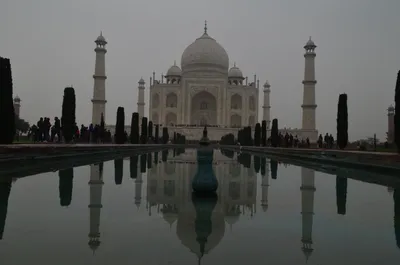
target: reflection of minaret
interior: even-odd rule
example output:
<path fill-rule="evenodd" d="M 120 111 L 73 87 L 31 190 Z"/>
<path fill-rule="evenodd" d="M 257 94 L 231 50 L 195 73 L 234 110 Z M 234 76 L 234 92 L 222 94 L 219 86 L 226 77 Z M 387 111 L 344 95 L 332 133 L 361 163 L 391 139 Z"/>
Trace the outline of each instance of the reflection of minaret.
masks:
<path fill-rule="evenodd" d="M 11 181 L 1 181 L 0 184 L 0 241 L 3 237 L 3 234 L 7 215 L 8 205 L 8 201 L 11 189 Z"/>
<path fill-rule="evenodd" d="M 101 166 L 99 164 L 95 165 L 90 165 L 90 179 L 89 183 L 90 189 L 90 202 L 89 206 L 90 212 L 90 222 L 89 245 L 93 252 L 97 249 L 100 244 L 100 217 L 102 205 L 101 201 L 102 195 L 102 188 L 104 184 L 102 174 Z"/>
<path fill-rule="evenodd" d="M 313 250 L 312 247 L 312 236 L 313 216 L 314 196 L 315 188 L 314 181 L 315 171 L 311 169 L 305 168 L 301 168 L 301 176 L 302 184 L 301 188 L 302 200 L 302 241 L 303 245 L 302 250 L 306 257 L 306 261 L 308 260 Z"/>
<path fill-rule="evenodd" d="M 142 177 L 143 173 L 139 173 L 137 178 L 135 180 L 135 205 L 139 208 L 141 204 L 142 192 L 142 184 L 143 182 Z"/>
<path fill-rule="evenodd" d="M 399 189 L 395 189 L 393 193 L 394 203 L 394 224 L 396 241 L 397 247 L 400 248 L 400 191 Z"/>
<path fill-rule="evenodd" d="M 262 181 L 261 185 L 262 189 L 262 195 L 261 205 L 264 212 L 268 209 L 268 197 L 269 179 L 269 170 L 264 170 L 265 172 L 266 173 L 262 175 Z"/>

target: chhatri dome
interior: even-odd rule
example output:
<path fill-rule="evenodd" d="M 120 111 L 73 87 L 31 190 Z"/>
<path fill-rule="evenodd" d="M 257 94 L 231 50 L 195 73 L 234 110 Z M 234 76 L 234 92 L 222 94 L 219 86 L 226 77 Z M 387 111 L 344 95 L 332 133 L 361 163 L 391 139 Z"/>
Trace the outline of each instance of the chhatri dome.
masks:
<path fill-rule="evenodd" d="M 181 76 L 182 71 L 181 70 L 176 64 L 176 61 L 175 61 L 173 66 L 170 67 L 167 72 L 166 77 L 173 76 Z"/>
<path fill-rule="evenodd" d="M 214 39 L 208 35 L 207 30 L 207 24 L 205 24 L 204 32 L 202 36 L 198 38 L 184 50 L 181 59 L 181 67 L 183 72 L 193 70 L 208 68 L 218 69 L 219 70 L 226 73 L 229 68 L 229 58 L 227 53 L 223 47 Z"/>
<path fill-rule="evenodd" d="M 231 68 L 230 69 L 228 73 L 228 77 L 231 78 L 239 78 L 244 79 L 242 71 L 236 66 L 236 63 L 233 64 L 235 65 Z"/>

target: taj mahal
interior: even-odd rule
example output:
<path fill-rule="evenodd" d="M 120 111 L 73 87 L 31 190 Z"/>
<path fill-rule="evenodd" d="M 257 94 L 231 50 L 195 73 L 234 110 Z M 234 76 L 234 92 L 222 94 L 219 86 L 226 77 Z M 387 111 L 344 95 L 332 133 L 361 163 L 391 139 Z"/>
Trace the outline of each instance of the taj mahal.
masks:
<path fill-rule="evenodd" d="M 180 68 L 175 62 L 161 78 L 157 79 L 154 71 L 147 87 L 144 78 L 139 79 L 137 110 L 141 119 L 145 114 L 145 93 L 149 94 L 148 119 L 162 127 L 168 127 L 171 136 L 174 132 L 184 134 L 188 140 L 197 140 L 201 138 L 204 125 L 209 126 L 208 135 L 211 140 L 219 140 L 224 135 L 232 133 L 236 136 L 238 130 L 246 126 L 253 127 L 262 120 L 266 120 L 269 131 L 271 122 L 270 85 L 268 81 L 264 82 L 262 89 L 263 94 L 262 117 L 258 113 L 259 105 L 260 81 L 255 74 L 252 80 L 245 76 L 235 62 L 231 68 L 228 54 L 221 44 L 208 34 L 207 22 L 203 34 L 187 47 L 182 54 Z M 315 44 L 310 38 L 305 46 L 305 70 L 303 84 L 302 129 L 281 129 L 283 133 L 287 132 L 304 139 L 308 137 L 312 142 L 317 140 L 318 132 L 316 128 L 315 75 Z M 95 41 L 96 61 L 95 65 L 92 121 L 93 124 L 99 124 L 101 115 L 106 113 L 105 83 L 106 79 L 105 68 L 106 40 L 102 34 Z M 113 133 L 115 125 L 106 125 Z M 130 125 L 125 129 L 130 133 Z"/>

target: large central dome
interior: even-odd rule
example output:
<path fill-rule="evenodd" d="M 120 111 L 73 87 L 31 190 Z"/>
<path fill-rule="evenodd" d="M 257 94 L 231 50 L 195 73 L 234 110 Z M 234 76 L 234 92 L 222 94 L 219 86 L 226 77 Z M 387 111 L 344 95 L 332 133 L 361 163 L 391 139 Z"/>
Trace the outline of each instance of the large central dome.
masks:
<path fill-rule="evenodd" d="M 201 37 L 196 39 L 193 43 L 188 46 L 183 53 L 181 59 L 181 67 L 183 72 L 193 70 L 200 70 L 206 68 L 214 68 L 222 71 L 223 72 L 227 72 L 229 67 L 229 58 L 227 53 L 223 47 L 214 39 L 210 37 L 207 33 L 207 29 L 205 26 L 205 32 Z"/>

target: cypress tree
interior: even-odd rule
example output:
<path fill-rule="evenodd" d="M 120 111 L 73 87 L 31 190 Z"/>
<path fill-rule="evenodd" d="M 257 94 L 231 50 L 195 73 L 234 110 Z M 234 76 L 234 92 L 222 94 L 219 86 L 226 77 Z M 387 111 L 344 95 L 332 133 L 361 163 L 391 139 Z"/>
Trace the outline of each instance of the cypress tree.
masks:
<path fill-rule="evenodd" d="M 260 146 L 261 140 L 261 128 L 260 123 L 257 123 L 255 127 L 254 136 L 254 145 L 256 146 Z"/>
<path fill-rule="evenodd" d="M 70 205 L 72 200 L 73 180 L 73 168 L 67 168 L 69 169 L 59 170 L 59 193 L 60 205 L 63 206 L 68 206 Z"/>
<path fill-rule="evenodd" d="M 130 157 L 130 176 L 132 179 L 136 179 L 138 175 L 138 156 L 136 155 Z"/>
<path fill-rule="evenodd" d="M 340 149 L 344 149 L 347 145 L 348 141 L 348 120 L 347 99 L 347 94 L 340 94 L 339 97 L 338 107 L 337 118 L 337 144 Z"/>
<path fill-rule="evenodd" d="M 148 123 L 148 138 L 153 139 L 153 123 L 154 122 L 150 121 Z"/>
<path fill-rule="evenodd" d="M 158 145 L 159 141 L 159 125 L 157 125 L 159 124 L 155 125 L 155 143 L 157 143 Z"/>
<path fill-rule="evenodd" d="M 264 148 L 267 144 L 267 133 L 266 120 L 264 120 L 262 121 L 261 138 L 262 146 L 264 146 Z"/>
<path fill-rule="evenodd" d="M 13 102 L 13 86 L 11 66 L 9 59 L 0 57 L 0 122 L 1 126 L 0 135 L 0 144 L 12 144 L 16 132 L 15 125 L 15 114 Z"/>
<path fill-rule="evenodd" d="M 122 184 L 123 174 L 123 159 L 116 159 L 114 160 L 115 178 L 115 183 L 116 185 L 120 185 Z"/>
<path fill-rule="evenodd" d="M 146 173 L 146 168 L 147 156 L 146 154 L 142 154 L 140 157 L 140 169 L 141 173 Z"/>
<path fill-rule="evenodd" d="M 277 147 L 279 144 L 279 136 L 278 121 L 277 119 L 273 119 L 272 123 L 271 134 L 271 143 L 272 147 Z"/>
<path fill-rule="evenodd" d="M 132 113 L 131 124 L 131 131 L 130 140 L 131 144 L 139 144 L 139 115 L 137 112 L 133 112 L 135 113 Z"/>
<path fill-rule="evenodd" d="M 76 101 L 75 92 L 73 87 L 66 87 L 64 90 L 64 94 L 62 108 L 62 115 L 61 120 L 62 134 L 64 138 L 66 143 L 67 143 L 71 142 L 75 133 L 76 123 Z"/>
<path fill-rule="evenodd" d="M 118 107 L 117 112 L 117 119 L 115 131 L 115 143 L 118 144 L 124 144 L 125 142 L 125 119 L 124 108 L 122 107 Z"/>
<path fill-rule="evenodd" d="M 400 107 L 398 109 L 397 106 L 400 106 L 400 71 L 398 73 L 395 90 L 395 106 L 394 125 L 394 138 L 398 153 L 400 153 Z"/>
<path fill-rule="evenodd" d="M 162 136 L 163 144 L 167 144 L 169 139 L 168 129 L 167 127 L 163 127 L 162 134 Z"/>
<path fill-rule="evenodd" d="M 277 179 L 278 163 L 276 160 L 270 160 L 270 165 L 271 175 L 272 179 Z"/>
<path fill-rule="evenodd" d="M 147 142 L 148 137 L 147 136 L 147 127 L 148 129 L 147 117 L 142 117 L 141 130 L 141 135 L 140 140 L 141 138 L 141 144 L 146 144 Z"/>

